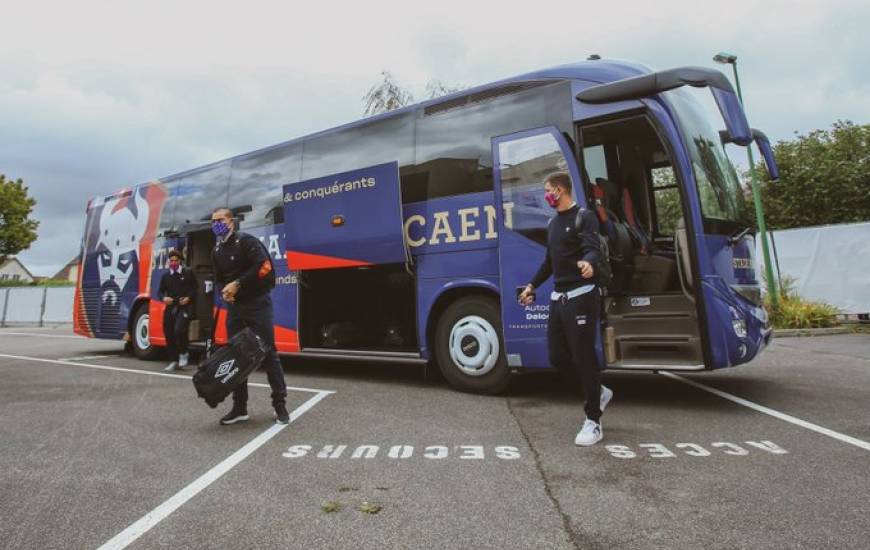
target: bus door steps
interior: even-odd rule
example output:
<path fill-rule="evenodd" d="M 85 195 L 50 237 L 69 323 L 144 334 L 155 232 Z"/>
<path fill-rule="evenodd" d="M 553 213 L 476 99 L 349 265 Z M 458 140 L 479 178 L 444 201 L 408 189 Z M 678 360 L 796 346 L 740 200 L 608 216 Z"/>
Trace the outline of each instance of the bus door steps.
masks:
<path fill-rule="evenodd" d="M 699 336 L 692 334 L 671 334 L 621 335 L 617 334 L 615 340 L 618 357 L 625 362 L 660 360 L 667 362 L 682 361 L 692 361 L 694 365 L 702 361 L 702 355 L 701 340 Z"/>
<path fill-rule="evenodd" d="M 686 361 L 655 359 L 647 359 L 645 360 L 624 360 L 608 363 L 608 369 L 621 370 L 636 370 L 689 371 L 700 371 L 706 368 L 702 362 L 698 361 Z"/>

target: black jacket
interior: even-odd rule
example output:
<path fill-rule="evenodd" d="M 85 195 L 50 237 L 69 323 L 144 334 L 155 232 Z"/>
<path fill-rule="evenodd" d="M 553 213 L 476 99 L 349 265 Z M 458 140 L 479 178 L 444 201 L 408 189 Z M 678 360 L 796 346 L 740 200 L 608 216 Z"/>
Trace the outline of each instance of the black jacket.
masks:
<path fill-rule="evenodd" d="M 215 273 L 216 290 L 220 292 L 227 283 L 238 280 L 240 287 L 235 299 L 242 301 L 259 297 L 271 291 L 274 278 L 272 261 L 262 243 L 255 237 L 251 235 L 234 231 L 225 242 L 218 241 L 213 251 L 212 256 Z"/>
<path fill-rule="evenodd" d="M 182 266 L 179 274 L 175 274 L 170 271 L 164 274 L 161 279 L 158 291 L 158 298 L 162 300 L 163 298 L 168 297 L 173 298 L 176 306 L 179 299 L 185 297 L 190 298 L 192 304 L 196 298 L 197 284 L 194 272 Z"/>
<path fill-rule="evenodd" d="M 555 291 L 564 292 L 587 284 L 596 283 L 600 258 L 600 249 L 598 237 L 599 223 L 595 214 L 589 210 L 582 210 L 580 227 L 575 227 L 575 221 L 579 206 L 575 206 L 565 211 L 559 212 L 550 222 L 548 228 L 546 257 L 531 282 L 536 289 L 553 274 Z M 593 266 L 594 273 L 592 279 L 584 279 L 581 275 L 576 263 L 581 260 L 589 262 Z"/>

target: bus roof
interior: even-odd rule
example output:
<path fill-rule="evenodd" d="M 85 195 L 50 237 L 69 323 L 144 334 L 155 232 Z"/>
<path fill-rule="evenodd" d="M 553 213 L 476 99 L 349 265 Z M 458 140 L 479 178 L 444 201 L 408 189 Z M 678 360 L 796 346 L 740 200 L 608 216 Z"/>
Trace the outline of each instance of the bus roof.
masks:
<path fill-rule="evenodd" d="M 181 178 L 229 161 L 245 158 L 308 139 L 356 127 L 421 109 L 453 101 L 464 96 L 469 96 L 508 85 L 525 82 L 542 81 L 580 80 L 595 84 L 610 82 L 652 72 L 651 68 L 641 64 L 627 61 L 598 59 L 561 65 L 526 73 L 463 90 L 433 99 L 420 102 L 387 112 L 371 116 L 338 126 L 247 152 L 160 178 L 158 181 Z M 107 196 L 110 197 L 127 188 L 125 188 Z"/>

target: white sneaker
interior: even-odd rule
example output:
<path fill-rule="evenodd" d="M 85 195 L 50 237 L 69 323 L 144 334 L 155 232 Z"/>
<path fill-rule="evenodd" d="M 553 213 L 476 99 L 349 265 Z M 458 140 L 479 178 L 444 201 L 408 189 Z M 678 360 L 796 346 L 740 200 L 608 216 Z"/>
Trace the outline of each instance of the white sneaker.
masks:
<path fill-rule="evenodd" d="M 600 399 L 600 409 L 603 414 L 605 409 L 611 400 L 613 396 L 613 391 L 602 384 L 601 388 Z"/>
<path fill-rule="evenodd" d="M 590 420 L 586 419 L 583 426 L 575 438 L 574 443 L 578 446 L 589 446 L 593 445 L 602 439 L 603 436 L 601 424 Z"/>
<path fill-rule="evenodd" d="M 188 366 L 189 360 L 189 353 L 179 354 L 179 359 L 178 366 L 181 370 Z"/>
<path fill-rule="evenodd" d="M 164 368 L 164 372 L 174 372 L 179 364 L 177 362 L 173 361 L 168 366 Z"/>

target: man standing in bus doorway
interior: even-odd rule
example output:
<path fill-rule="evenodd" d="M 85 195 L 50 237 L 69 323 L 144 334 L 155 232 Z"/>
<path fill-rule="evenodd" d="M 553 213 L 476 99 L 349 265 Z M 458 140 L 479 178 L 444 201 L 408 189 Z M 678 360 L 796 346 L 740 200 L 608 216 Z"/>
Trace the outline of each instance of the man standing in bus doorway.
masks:
<path fill-rule="evenodd" d="M 601 384 L 601 360 L 596 349 L 596 343 L 600 336 L 599 316 L 601 295 L 597 285 L 597 274 L 600 255 L 598 219 L 593 212 L 580 208 L 572 197 L 572 186 L 569 173 L 557 172 L 547 177 L 544 187 L 545 199 L 557 212 L 548 225 L 546 257 L 532 280 L 519 295 L 520 304 L 527 305 L 534 301 L 534 290 L 553 275 L 555 289 L 551 296 L 548 324 L 548 350 L 552 365 L 579 379 L 586 397 L 585 411 L 586 419 L 575 439 L 575 445 L 591 446 L 603 438 L 600 416 L 614 394 Z"/>
<path fill-rule="evenodd" d="M 196 294 L 196 280 L 193 272 L 182 266 L 182 253 L 175 249 L 171 249 L 168 255 L 168 262 L 169 270 L 161 279 L 158 291 L 158 297 L 164 302 L 163 329 L 166 339 L 167 349 L 171 362 L 163 371 L 172 372 L 178 369 L 184 369 L 188 364 L 189 357 L 188 350 L 188 330 L 192 313 L 192 304 Z"/>
<path fill-rule="evenodd" d="M 254 236 L 235 231 L 235 222 L 232 212 L 226 208 L 218 208 L 212 214 L 212 228 L 217 240 L 213 255 L 216 287 L 221 290 L 222 297 L 227 306 L 228 313 L 226 325 L 229 339 L 248 326 L 261 338 L 267 348 L 263 365 L 272 391 L 271 397 L 277 423 L 289 424 L 289 415 L 285 405 L 287 390 L 282 367 L 277 354 L 274 337 L 273 308 L 270 292 L 274 285 L 275 275 L 271 258 L 262 243 Z M 233 390 L 233 408 L 220 421 L 221 426 L 249 420 L 247 409 L 248 394 L 247 379 Z"/>

